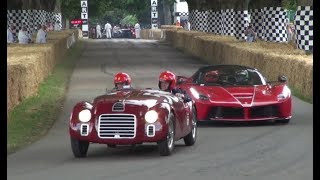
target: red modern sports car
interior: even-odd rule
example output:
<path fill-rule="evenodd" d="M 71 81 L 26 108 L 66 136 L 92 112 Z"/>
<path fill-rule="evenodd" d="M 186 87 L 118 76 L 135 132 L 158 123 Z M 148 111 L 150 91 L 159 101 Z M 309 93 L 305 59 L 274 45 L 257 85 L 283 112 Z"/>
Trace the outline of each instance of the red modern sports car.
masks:
<path fill-rule="evenodd" d="M 292 103 L 291 92 L 289 88 L 286 84 L 287 78 L 279 74 L 278 81 L 271 82 L 267 82 L 264 76 L 256 69 L 239 65 L 211 65 L 209 66 L 201 67 L 190 77 L 178 76 L 178 87 L 186 91 L 194 101 L 197 114 L 197 121 L 246 121 L 273 120 L 282 123 L 288 123 L 292 116 Z"/>
<path fill-rule="evenodd" d="M 70 117 L 69 130 L 72 150 L 75 157 L 85 157 L 90 143 L 106 144 L 110 146 L 121 145 L 130 145 L 141 144 L 147 142 L 157 142 L 158 144 L 160 155 L 165 156 L 171 154 L 174 147 L 174 141 L 184 138 L 185 145 L 190 146 L 195 144 L 197 132 L 197 128 L 195 111 L 192 100 L 188 102 L 179 97 L 163 91 L 147 89 L 140 90 L 130 89 L 125 89 L 120 91 L 110 92 L 95 98 L 92 103 L 86 102 L 79 102 L 74 107 Z"/>

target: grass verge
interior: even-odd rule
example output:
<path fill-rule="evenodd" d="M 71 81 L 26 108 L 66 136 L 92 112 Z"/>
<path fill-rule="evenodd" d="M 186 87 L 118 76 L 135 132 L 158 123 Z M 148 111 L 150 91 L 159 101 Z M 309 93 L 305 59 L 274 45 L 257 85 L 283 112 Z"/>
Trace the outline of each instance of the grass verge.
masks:
<path fill-rule="evenodd" d="M 9 119 L 7 127 L 7 154 L 11 154 L 24 147 L 36 141 L 48 132 L 58 117 L 64 102 L 69 80 L 75 65 L 84 47 L 84 42 L 79 41 L 68 50 L 61 63 L 57 64 L 52 73 L 40 84 L 38 94 L 39 95 L 28 98 L 23 101 L 9 112 Z"/>
<path fill-rule="evenodd" d="M 311 104 L 313 104 L 313 97 L 309 96 L 306 96 L 300 93 L 294 88 L 290 87 L 293 95 L 298 98 L 302 100 L 303 101 L 307 102 Z"/>

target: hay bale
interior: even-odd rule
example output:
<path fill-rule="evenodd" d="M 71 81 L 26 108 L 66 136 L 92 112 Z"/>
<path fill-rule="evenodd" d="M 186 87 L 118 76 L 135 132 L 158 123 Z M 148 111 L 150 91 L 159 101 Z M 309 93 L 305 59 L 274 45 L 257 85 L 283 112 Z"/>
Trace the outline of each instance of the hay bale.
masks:
<path fill-rule="evenodd" d="M 23 99 L 37 94 L 37 89 L 38 91 L 39 83 L 44 79 L 43 74 L 44 75 L 43 71 L 39 65 L 39 61 L 43 61 L 44 55 L 40 53 L 36 54 L 32 54 L 21 56 L 9 57 L 15 60 L 10 60 L 8 63 L 8 78 L 9 98 L 8 105 L 9 109 L 20 103 Z"/>
<path fill-rule="evenodd" d="M 183 29 L 183 27 L 182 26 L 170 25 L 161 25 L 161 27 L 159 28 L 164 29 L 173 29 L 174 30 Z"/>
<path fill-rule="evenodd" d="M 155 39 L 159 40 L 165 38 L 165 30 L 159 29 L 143 29 L 140 31 L 140 35 L 142 39 Z"/>
<path fill-rule="evenodd" d="M 23 54 L 27 54 L 34 53 L 36 54 L 40 52 L 45 54 L 45 57 L 43 61 L 47 64 L 45 68 L 45 70 L 49 72 L 49 73 L 52 72 L 53 69 L 56 63 L 55 60 L 55 55 L 54 51 L 55 45 L 51 43 L 47 44 L 34 44 L 20 45 L 20 44 L 12 46 L 8 46 L 7 49 L 7 57 L 8 55 L 7 61 L 14 60 L 14 58 L 10 58 L 10 56 L 13 56 Z"/>
<path fill-rule="evenodd" d="M 14 106 L 18 104 L 24 99 L 28 97 L 33 96 L 37 94 L 39 85 L 52 71 L 54 67 L 60 60 L 62 56 L 66 53 L 67 49 L 67 40 L 74 32 L 76 41 L 78 38 L 79 30 L 66 30 L 68 31 L 49 32 L 49 36 L 52 36 L 48 40 L 46 44 L 15 44 L 11 44 L 7 46 L 7 62 L 8 76 L 7 80 L 8 90 L 8 110 L 11 110 Z"/>

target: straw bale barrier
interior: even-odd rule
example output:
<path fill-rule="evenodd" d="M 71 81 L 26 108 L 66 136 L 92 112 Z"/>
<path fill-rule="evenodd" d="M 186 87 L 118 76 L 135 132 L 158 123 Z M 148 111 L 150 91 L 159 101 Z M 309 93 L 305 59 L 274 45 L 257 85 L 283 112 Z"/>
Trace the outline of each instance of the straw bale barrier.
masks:
<path fill-rule="evenodd" d="M 160 29 L 143 29 L 140 31 L 140 35 L 142 39 L 154 39 L 159 40 L 164 38 L 165 36 L 165 31 L 164 31 Z"/>
<path fill-rule="evenodd" d="M 34 90 L 39 88 L 38 87 L 40 83 L 43 79 L 45 75 L 45 72 L 43 68 L 47 65 L 43 59 L 45 59 L 45 54 L 40 52 L 41 53 L 30 53 L 18 54 L 13 56 L 7 57 L 11 60 L 8 63 L 8 76 L 7 81 L 9 89 L 9 93 L 8 106 L 10 110 L 14 106 L 21 102 L 24 98 L 35 95 L 37 91 Z"/>
<path fill-rule="evenodd" d="M 77 30 L 63 30 L 65 31 L 53 32 L 49 32 L 46 44 L 38 44 L 34 43 L 25 45 L 21 44 L 11 44 L 7 46 L 7 61 L 8 79 L 7 77 L 8 95 L 7 99 L 8 111 L 9 111 L 15 106 L 19 104 L 22 100 L 28 97 L 33 96 L 37 94 L 40 83 L 52 72 L 56 64 L 59 63 L 63 56 L 66 52 L 68 48 L 67 44 L 68 40 L 73 34 L 75 40 L 78 39 L 79 34 Z"/>
<path fill-rule="evenodd" d="M 201 32 L 180 30 L 166 29 L 166 40 L 170 42 L 173 47 L 180 49 L 194 56 L 204 60 L 211 64 L 238 64 L 257 68 L 265 75 L 268 80 L 277 80 L 278 75 L 281 74 L 288 76 L 288 84 L 301 94 L 305 96 L 312 97 L 313 95 L 313 55 L 305 55 L 304 51 L 296 49 L 292 44 L 280 43 L 275 43 L 260 41 L 252 43 L 247 43 L 243 41 L 240 41 L 230 36 L 224 36 Z"/>

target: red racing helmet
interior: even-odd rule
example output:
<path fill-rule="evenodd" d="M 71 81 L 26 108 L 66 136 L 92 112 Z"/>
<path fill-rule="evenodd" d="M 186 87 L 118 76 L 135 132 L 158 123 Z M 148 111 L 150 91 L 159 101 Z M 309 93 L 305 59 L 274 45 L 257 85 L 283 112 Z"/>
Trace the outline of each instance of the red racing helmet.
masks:
<path fill-rule="evenodd" d="M 219 71 L 210 71 L 206 73 L 205 76 L 205 82 L 209 83 L 213 83 L 217 82 L 219 77 L 218 72 Z"/>
<path fill-rule="evenodd" d="M 169 71 L 165 71 L 161 73 L 159 77 L 159 83 L 158 85 L 160 89 L 160 82 L 162 81 L 166 81 L 170 83 L 169 88 L 171 90 L 175 87 L 176 83 L 176 75 L 173 73 Z"/>
<path fill-rule="evenodd" d="M 131 78 L 128 74 L 123 72 L 121 72 L 117 73 L 114 77 L 114 84 L 123 83 L 126 85 L 131 85 Z"/>

